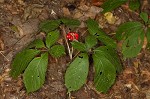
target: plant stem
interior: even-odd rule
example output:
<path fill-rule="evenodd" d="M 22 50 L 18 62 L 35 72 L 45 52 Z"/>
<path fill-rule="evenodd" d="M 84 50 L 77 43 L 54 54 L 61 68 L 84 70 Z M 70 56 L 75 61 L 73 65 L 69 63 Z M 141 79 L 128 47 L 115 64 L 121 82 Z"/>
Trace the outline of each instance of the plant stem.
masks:
<path fill-rule="evenodd" d="M 1 50 L 0 53 L 9 63 L 9 60 L 2 52 Z"/>
<path fill-rule="evenodd" d="M 66 36 L 66 32 L 63 24 L 62 26 L 61 24 L 60 28 L 62 29 L 63 35 L 64 36 L 67 47 L 70 59 L 72 60 L 72 52 L 70 50 L 69 44 L 67 39 Z"/>

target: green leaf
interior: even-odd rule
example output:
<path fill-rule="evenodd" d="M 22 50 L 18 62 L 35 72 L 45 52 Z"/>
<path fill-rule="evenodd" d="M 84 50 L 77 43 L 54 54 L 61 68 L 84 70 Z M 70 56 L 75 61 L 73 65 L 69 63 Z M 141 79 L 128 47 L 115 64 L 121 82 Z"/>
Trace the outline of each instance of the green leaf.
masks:
<path fill-rule="evenodd" d="M 140 16 L 144 21 L 146 24 L 148 21 L 148 14 L 144 12 L 142 12 L 141 11 Z"/>
<path fill-rule="evenodd" d="M 97 36 L 95 37 L 99 39 L 98 40 L 105 44 L 107 46 L 114 48 L 116 48 L 117 45 L 115 41 L 108 36 L 107 36 L 105 32 L 104 32 L 100 29 L 98 24 L 95 20 L 89 19 L 87 21 L 87 25 L 89 33 L 94 36 Z"/>
<path fill-rule="evenodd" d="M 37 39 L 35 40 L 29 44 L 30 45 L 26 48 L 34 48 L 32 47 L 39 48 L 44 48 L 45 47 L 44 43 L 41 39 Z"/>
<path fill-rule="evenodd" d="M 75 41 L 71 42 L 71 43 L 73 47 L 74 48 L 80 51 L 86 51 L 86 47 L 84 43 L 76 41 Z"/>
<path fill-rule="evenodd" d="M 47 33 L 52 31 L 58 28 L 60 24 L 60 21 L 58 20 L 45 20 L 47 21 L 43 21 L 40 25 L 40 29 L 45 32 Z"/>
<path fill-rule="evenodd" d="M 100 41 L 103 43 L 107 46 L 112 48 L 116 48 L 117 46 L 116 41 L 107 36 L 106 36 L 102 35 L 104 36 L 99 36 L 98 39 Z"/>
<path fill-rule="evenodd" d="M 49 51 L 49 53 L 50 53 L 52 57 L 56 57 L 56 58 L 61 56 L 65 54 L 65 50 L 64 46 L 60 45 L 54 45 L 54 47 L 53 45 Z"/>
<path fill-rule="evenodd" d="M 15 58 L 12 63 L 12 67 L 11 70 L 10 75 L 14 78 L 18 77 L 26 68 L 30 62 L 34 57 L 40 53 L 40 51 L 39 50 L 27 49 L 28 50 L 24 50 L 18 53 L 15 57 Z"/>
<path fill-rule="evenodd" d="M 27 90 L 28 93 L 31 92 L 38 90 L 43 85 L 45 80 L 45 76 L 47 68 L 48 62 L 48 53 L 45 53 L 40 56 L 42 57 L 37 57 L 32 60 L 27 68 L 24 73 L 23 77 L 23 81 Z"/>
<path fill-rule="evenodd" d="M 150 18 L 147 23 L 149 26 L 150 24 Z"/>
<path fill-rule="evenodd" d="M 130 0 L 129 4 L 129 8 L 132 10 L 138 10 L 140 7 L 140 0 Z"/>
<path fill-rule="evenodd" d="M 110 59 L 109 61 L 109 58 L 107 58 L 104 52 L 100 50 L 99 51 L 95 51 L 95 53 L 93 55 L 94 66 L 95 70 L 94 83 L 95 86 L 98 91 L 106 93 L 113 84 L 114 84 L 116 76 L 116 71 L 115 67 L 112 63 Z"/>
<path fill-rule="evenodd" d="M 122 40 L 122 39 L 127 37 L 127 36 L 132 34 L 133 32 L 134 34 L 134 30 L 135 31 L 142 28 L 143 25 L 139 22 L 127 22 L 125 23 L 120 25 L 117 30 L 116 33 L 116 37 L 118 40 Z"/>
<path fill-rule="evenodd" d="M 84 84 L 86 83 L 87 75 L 88 77 L 89 64 L 88 55 L 85 53 L 80 54 L 78 57 L 75 58 L 75 59 L 69 66 L 67 69 L 65 76 L 65 84 L 68 90 L 68 92 L 74 91 L 80 89 L 83 85 Z"/>
<path fill-rule="evenodd" d="M 102 35 L 106 35 L 105 32 L 104 32 L 99 28 L 99 24 L 94 20 L 93 19 L 89 19 L 85 22 L 87 23 L 88 30 L 91 35 L 96 35 L 97 34 Z"/>
<path fill-rule="evenodd" d="M 148 26 L 146 35 L 148 43 L 150 43 L 150 27 L 149 28 Z"/>
<path fill-rule="evenodd" d="M 147 45 L 147 49 L 150 50 L 150 27 L 148 27 L 147 30 L 146 35 L 148 43 Z"/>
<path fill-rule="evenodd" d="M 137 56 L 137 55 L 140 51 L 142 47 L 144 38 L 143 27 L 143 25 L 139 22 L 128 22 L 126 23 L 125 23 L 120 26 L 119 27 L 116 33 L 116 36 L 118 40 L 122 40 L 123 41 L 122 48 L 122 52 L 125 58 L 131 58 Z"/>
<path fill-rule="evenodd" d="M 80 25 L 80 21 L 75 19 L 61 18 L 63 19 L 60 19 L 61 22 L 67 26 L 72 27 L 78 27 Z"/>
<path fill-rule="evenodd" d="M 91 49 L 93 47 L 97 44 L 97 40 L 95 36 L 89 35 L 91 36 L 87 36 L 85 39 L 85 44 L 87 48 L 87 49 Z"/>
<path fill-rule="evenodd" d="M 141 30 L 133 31 L 135 32 L 131 35 L 127 37 L 128 38 L 124 40 L 122 47 L 122 51 L 123 55 L 125 58 L 129 58 L 136 57 L 140 51 L 141 51 L 144 39 L 144 34 L 143 29 L 139 29 Z"/>
<path fill-rule="evenodd" d="M 97 48 L 93 51 L 95 52 L 99 52 L 100 50 L 101 54 L 102 52 L 106 59 L 107 58 L 115 67 L 117 72 L 120 73 L 122 70 L 122 66 L 119 58 L 115 50 L 112 48 L 106 46 L 102 46 Z"/>
<path fill-rule="evenodd" d="M 104 9 L 103 12 L 104 13 L 109 12 L 115 9 L 121 5 L 127 2 L 129 0 L 108 0 L 106 1 L 105 1 L 101 7 Z"/>
<path fill-rule="evenodd" d="M 59 38 L 60 34 L 58 30 L 54 30 L 56 31 L 49 32 L 46 38 L 46 45 L 49 49 L 55 42 L 56 44 L 56 42 Z"/>

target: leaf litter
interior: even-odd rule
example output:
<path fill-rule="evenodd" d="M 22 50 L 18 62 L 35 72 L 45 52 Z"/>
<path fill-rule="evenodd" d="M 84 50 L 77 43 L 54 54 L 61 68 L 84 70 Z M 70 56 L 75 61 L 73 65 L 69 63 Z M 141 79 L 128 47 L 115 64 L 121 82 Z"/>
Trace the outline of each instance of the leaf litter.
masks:
<path fill-rule="evenodd" d="M 55 17 L 51 15 L 52 9 L 48 6 L 53 5 L 53 10 L 56 14 L 56 16 L 62 16 L 62 14 L 67 12 L 60 9 L 65 6 L 67 4 L 73 4 L 77 7 L 73 10 L 68 10 L 67 14 L 63 14 L 67 17 L 72 17 L 78 19 L 83 22 L 90 17 L 94 19 L 94 18 L 102 24 L 103 29 L 109 33 L 116 31 L 113 27 L 110 26 L 104 18 L 104 16 L 99 13 L 103 10 L 96 6 L 101 4 L 105 0 L 91 0 L 95 3 L 91 6 L 89 2 L 84 0 L 78 1 L 73 0 L 69 0 L 55 1 L 51 2 L 47 0 L 41 3 L 41 0 L 25 1 L 21 0 L 15 1 L 8 1 L 4 2 L 1 0 L 0 5 L 0 9 L 2 9 L 0 12 L 0 18 L 3 19 L 3 24 L 0 24 L 0 33 L 3 40 L 1 40 L 0 47 L 3 52 L 4 56 L 6 56 L 11 61 L 12 57 L 34 39 L 40 36 L 35 34 L 37 30 L 38 24 L 44 18 L 39 15 L 44 11 L 44 15 L 50 18 L 54 19 Z M 83 86 L 80 90 L 72 93 L 70 97 L 74 97 L 77 99 L 90 99 L 92 98 L 97 99 L 118 98 L 122 98 L 129 99 L 127 98 L 144 99 L 149 99 L 150 97 L 150 57 L 150 52 L 146 51 L 142 51 L 136 62 L 134 58 L 123 62 L 124 70 L 118 77 L 114 85 L 107 94 L 102 94 L 96 91 L 93 86 L 93 81 L 94 75 L 90 75 L 88 78 L 87 85 Z M 57 62 L 54 58 L 50 58 L 51 64 L 48 65 L 48 70 L 45 83 L 43 87 L 38 91 L 34 93 L 28 95 L 25 91 L 21 77 L 16 80 L 11 79 L 9 75 L 10 67 L 10 62 L 6 61 L 2 55 L 0 55 L 0 99 L 20 98 L 35 99 L 44 99 L 48 98 L 59 99 L 66 99 L 67 97 L 66 93 L 67 93 L 66 89 L 64 85 L 64 73 L 66 69 L 66 65 L 68 62 L 68 57 L 59 58 Z M 115 10 L 112 14 L 118 17 L 120 21 L 119 23 L 123 23 L 126 21 L 131 20 L 132 13 L 125 8 L 121 7 Z M 10 29 L 13 25 L 21 28 L 18 33 L 22 32 L 21 36 L 16 36 L 19 35 Z M 16 17 L 18 17 L 13 21 L 17 22 L 16 19 L 20 18 L 19 25 L 12 22 L 11 20 Z M 82 25 L 81 30 L 81 34 L 87 30 L 84 27 L 86 26 Z M 116 20 L 116 22 L 112 22 L 115 27 L 119 25 Z M 135 16 L 134 20 L 138 20 L 138 16 Z M 34 30 L 31 26 L 37 26 Z M 38 20 L 37 24 L 34 20 L 36 19 Z M 29 8 L 28 4 L 29 5 L 34 6 Z M 35 7 L 35 4 L 40 5 Z M 26 11 L 34 9 L 33 11 Z M 121 10 L 123 14 L 120 13 Z M 13 5 L 13 10 L 12 8 Z M 84 35 L 87 33 L 83 34 Z"/>

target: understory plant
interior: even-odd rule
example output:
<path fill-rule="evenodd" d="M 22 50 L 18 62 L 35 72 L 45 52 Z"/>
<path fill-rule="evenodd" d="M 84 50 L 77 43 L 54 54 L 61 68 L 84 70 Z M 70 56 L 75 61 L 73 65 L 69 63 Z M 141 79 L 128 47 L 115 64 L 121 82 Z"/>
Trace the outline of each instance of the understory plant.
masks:
<path fill-rule="evenodd" d="M 19 75 L 23 73 L 23 81 L 28 93 L 31 92 L 38 90 L 44 83 L 45 79 L 48 62 L 48 56 L 50 55 L 55 58 L 61 57 L 61 56 L 65 55 L 65 47 L 57 42 L 59 40 L 60 36 L 60 30 L 59 28 L 60 24 L 68 25 L 72 27 L 73 26 L 79 25 L 81 23 L 77 20 L 73 20 L 62 18 L 63 19 L 55 20 L 51 20 L 45 21 L 40 24 L 40 30 L 46 33 L 46 37 L 42 40 L 43 39 L 37 39 L 35 40 L 20 52 L 17 54 L 12 62 L 12 68 L 10 74 L 13 78 L 17 78 Z M 70 23 L 71 21 L 71 25 Z"/>
<path fill-rule="evenodd" d="M 116 33 L 116 39 L 123 42 L 121 48 L 122 46 L 122 51 L 124 59 L 125 58 L 132 58 L 137 56 L 140 52 L 142 48 L 143 44 L 145 44 L 145 45 L 143 46 L 147 46 L 148 49 L 150 46 L 150 22 L 149 17 L 147 13 L 141 11 L 142 10 L 141 7 L 143 2 L 144 4 L 144 1 L 136 0 L 106 0 L 102 5 L 103 10 L 104 8 L 103 13 L 104 13 L 112 11 L 122 5 L 125 4 L 125 5 L 124 7 L 127 8 L 127 10 L 132 10 L 134 13 L 134 11 L 138 11 L 142 12 L 139 15 L 143 21 L 142 22 L 138 21 L 139 22 L 135 21 L 126 22 L 120 25 L 117 30 Z M 149 44 L 146 44 L 144 43 L 146 42 Z M 125 7 L 126 6 L 128 6 L 129 7 Z"/>
<path fill-rule="evenodd" d="M 70 64 L 69 64 L 65 74 L 65 85 L 68 89 L 68 93 L 79 89 L 86 83 L 89 69 L 89 66 L 92 65 L 92 64 L 89 59 L 92 59 L 94 68 L 95 75 L 94 78 L 94 84 L 96 88 L 98 91 L 106 93 L 113 84 L 114 84 L 116 76 L 116 73 L 119 73 L 122 69 L 122 67 L 119 59 L 116 53 L 116 42 L 108 36 L 99 27 L 98 23 L 94 20 L 90 19 L 86 22 L 89 35 L 86 37 L 84 42 L 80 42 L 78 41 L 78 37 L 75 38 L 77 39 L 72 38 L 68 39 L 66 38 L 67 33 L 60 33 L 60 29 L 61 30 L 63 31 L 61 27 L 63 26 L 68 27 L 72 29 L 75 27 L 80 25 L 80 22 L 77 20 L 62 18 L 63 19 L 43 21 L 40 25 L 41 32 L 42 31 L 46 33 L 46 35 L 45 39 L 37 39 L 30 44 L 24 49 L 16 55 L 12 63 L 11 75 L 13 78 L 17 78 L 20 74 L 23 74 L 23 81 L 28 93 L 33 92 L 37 90 L 44 84 L 46 73 L 48 62 L 48 56 L 50 55 L 55 58 L 61 57 L 62 55 L 66 55 L 65 52 L 66 52 L 64 46 L 56 42 L 60 39 L 60 35 L 65 37 L 64 38 L 68 44 L 67 46 L 70 45 L 80 53 L 72 60 L 70 60 Z M 70 32 L 68 36 L 75 36 Z"/>
<path fill-rule="evenodd" d="M 135 21 L 127 22 L 124 23 L 119 26 L 116 32 L 116 36 L 117 40 L 122 41 L 122 53 L 125 59 L 126 58 L 132 58 L 137 56 L 140 52 L 142 48 L 142 47 L 144 43 L 144 38 L 148 43 L 149 45 L 150 41 L 150 26 L 149 28 L 150 23 L 150 19 L 148 18 L 148 14 L 144 12 L 141 12 L 139 16 L 141 17 L 142 21 L 140 22 Z M 144 46 L 148 46 L 146 45 L 144 45 Z"/>
<path fill-rule="evenodd" d="M 80 34 L 75 32 L 75 28 L 76 28 L 80 25 L 80 21 L 73 19 L 62 18 L 55 20 L 46 20 L 40 24 L 40 30 L 46 34 L 46 37 L 43 39 L 37 39 L 30 44 L 20 52 L 16 55 L 12 62 L 12 66 L 10 74 L 13 78 L 17 78 L 21 73 L 23 77 L 23 81 L 28 93 L 33 92 L 39 89 L 44 84 L 47 68 L 49 55 L 54 58 L 58 58 L 64 55 L 69 56 L 71 60 L 67 66 L 66 72 L 64 77 L 65 81 L 65 85 L 68 90 L 68 93 L 78 90 L 88 81 L 87 76 L 91 74 L 89 74 L 89 66 L 93 66 L 94 70 L 94 79 L 93 83 L 97 91 L 105 93 L 109 90 L 114 83 L 116 78 L 116 75 L 122 71 L 122 66 L 116 50 L 117 45 L 114 39 L 110 38 L 99 26 L 99 25 L 96 21 L 92 19 L 87 19 L 86 23 L 88 35 L 82 38 L 85 40 L 79 39 Z M 119 26 L 116 32 L 116 37 L 118 41 L 122 41 L 122 53 L 124 58 L 129 58 L 136 57 L 141 50 L 144 42 L 144 38 L 147 38 L 148 43 L 150 43 L 150 21 L 148 17 L 147 13 L 142 12 L 140 15 L 141 19 L 143 19 L 143 22 L 126 22 Z M 127 2 L 129 0 L 107 0 L 102 6 L 104 10 L 103 13 L 110 11 Z M 130 0 L 129 4 L 131 9 L 135 10 L 139 8 L 139 0 Z M 65 40 L 66 44 L 66 48 L 62 45 L 57 42 L 60 38 Z M 63 30 L 66 28 L 70 28 L 70 32 L 67 33 Z M 74 50 L 69 49 L 73 47 L 77 51 L 70 52 Z M 76 55 L 74 57 L 72 60 L 72 55 Z"/>
<path fill-rule="evenodd" d="M 75 41 L 71 42 L 72 46 L 77 50 L 81 52 L 80 53 L 69 65 L 66 71 L 65 78 L 65 84 L 68 90 L 68 93 L 79 89 L 86 83 L 89 69 L 89 65 L 91 65 L 93 64 L 95 72 L 94 79 L 94 85 L 97 90 L 97 91 L 101 92 L 106 93 L 109 89 L 114 83 L 115 82 L 116 74 L 117 73 L 121 72 L 122 68 L 121 64 L 115 49 L 116 49 L 116 45 L 115 41 L 108 36 L 100 29 L 98 23 L 95 21 L 91 19 L 90 19 L 86 21 L 87 25 L 87 26 L 89 34 L 85 39 L 84 44 L 83 42 Z M 102 45 L 99 45 L 99 43 L 102 43 Z M 93 61 L 93 63 L 89 63 L 92 61 Z"/>

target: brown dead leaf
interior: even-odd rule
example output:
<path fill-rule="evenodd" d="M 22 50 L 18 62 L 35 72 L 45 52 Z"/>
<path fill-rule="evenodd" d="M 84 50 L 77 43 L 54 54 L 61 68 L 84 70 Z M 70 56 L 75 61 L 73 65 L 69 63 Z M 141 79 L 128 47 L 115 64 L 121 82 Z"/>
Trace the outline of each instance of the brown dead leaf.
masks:
<path fill-rule="evenodd" d="M 139 61 L 134 61 L 133 63 L 136 68 L 138 68 L 139 64 Z"/>
<path fill-rule="evenodd" d="M 144 50 L 147 46 L 148 42 L 146 37 L 144 37 L 144 42 L 142 47 Z"/>
<path fill-rule="evenodd" d="M 19 32 L 17 33 L 19 33 L 19 37 L 21 37 L 26 33 L 24 33 L 22 28 L 19 26 L 17 26 L 17 28 Z"/>
<path fill-rule="evenodd" d="M 95 6 L 101 6 L 105 0 L 92 0 L 92 4 Z"/>
<path fill-rule="evenodd" d="M 71 15 L 69 9 L 65 7 L 62 8 L 62 9 L 64 16 L 70 16 Z"/>
<path fill-rule="evenodd" d="M 24 20 L 35 18 L 36 18 L 40 15 L 42 11 L 44 6 L 43 5 L 35 4 L 31 4 L 33 5 L 29 5 L 24 11 L 24 12 L 23 16 Z"/>
<path fill-rule="evenodd" d="M 135 76 L 136 72 L 135 69 L 132 67 L 128 68 L 126 68 L 123 72 L 123 79 L 127 79 L 126 80 L 128 83 L 130 82 L 132 82 L 136 81 L 136 74 Z"/>
<path fill-rule="evenodd" d="M 78 19 L 84 15 L 79 11 L 78 11 L 74 14 L 74 18 L 77 19 Z"/>
<path fill-rule="evenodd" d="M 1 36 L 0 37 L 0 51 L 3 51 L 4 49 L 4 43 Z"/>
<path fill-rule="evenodd" d="M 22 5 L 25 5 L 24 0 L 18 0 L 18 3 Z"/>
<path fill-rule="evenodd" d="M 150 88 L 147 92 L 146 90 L 146 99 L 150 99 Z"/>
<path fill-rule="evenodd" d="M 0 3 L 3 3 L 4 1 L 5 0 L 0 0 Z"/>
<path fill-rule="evenodd" d="M 77 8 L 83 11 L 88 11 L 89 10 L 89 6 L 85 5 L 81 5 L 83 6 L 80 6 Z"/>

